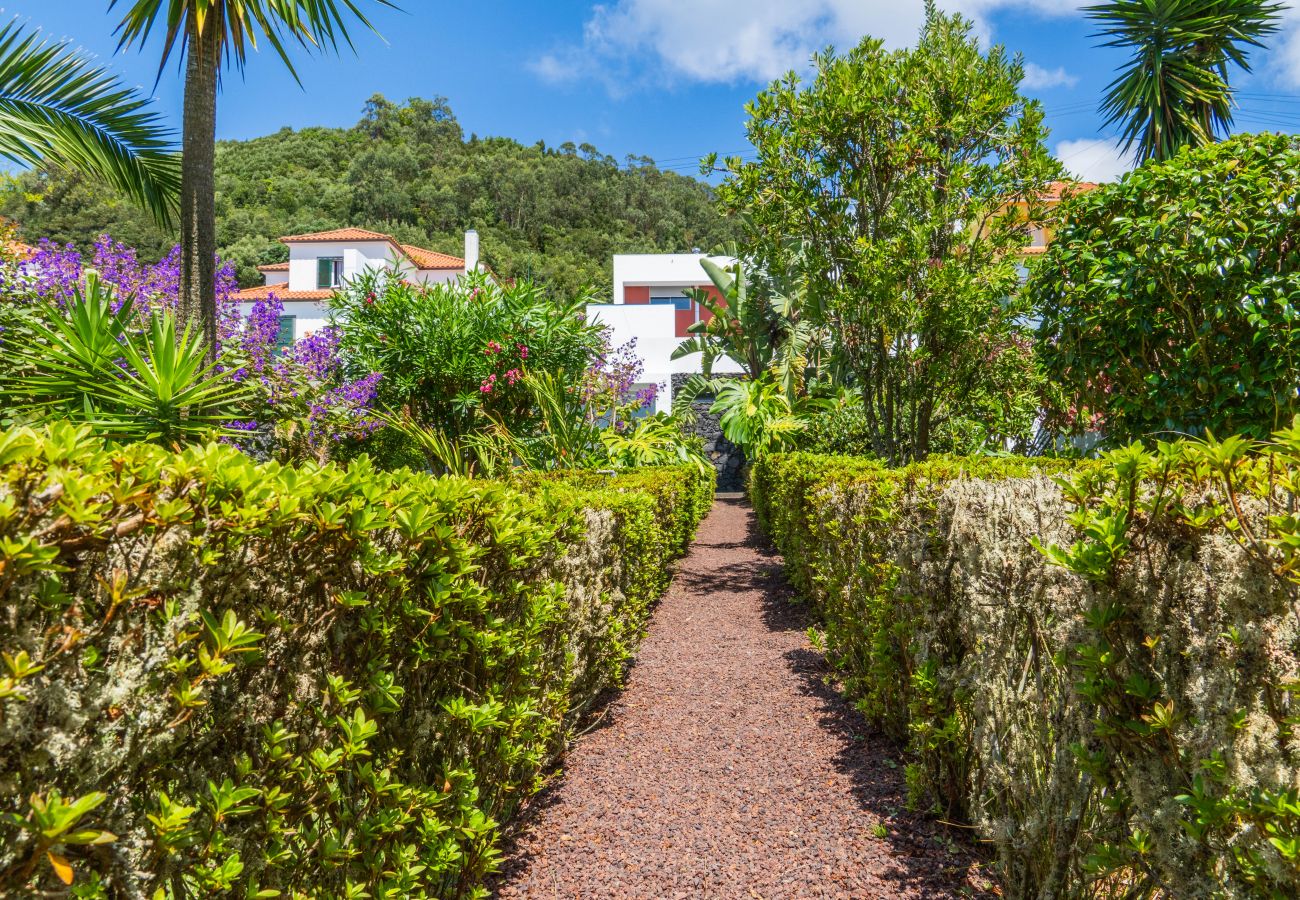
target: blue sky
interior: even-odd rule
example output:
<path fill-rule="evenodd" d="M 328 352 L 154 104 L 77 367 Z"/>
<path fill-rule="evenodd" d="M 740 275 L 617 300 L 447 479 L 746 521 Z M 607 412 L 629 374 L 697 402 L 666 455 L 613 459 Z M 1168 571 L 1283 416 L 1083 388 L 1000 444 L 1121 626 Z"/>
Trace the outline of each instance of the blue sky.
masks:
<path fill-rule="evenodd" d="M 922 0 L 608 0 L 603 4 L 558 0 L 543 2 L 398 0 L 404 11 L 386 10 L 364 0 L 385 40 L 358 32 L 358 54 L 318 57 L 298 52 L 301 89 L 266 50 L 251 61 L 245 77 L 228 76 L 219 108 L 219 136 L 244 139 L 292 126 L 353 124 L 367 96 L 446 96 L 466 131 L 551 144 L 586 141 L 621 159 L 627 154 L 650 155 L 666 168 L 695 173 L 699 156 L 710 151 L 745 152 L 743 105 L 775 74 L 805 64 L 810 51 L 828 44 L 846 48 L 868 33 L 898 46 L 911 40 L 923 15 Z M 1027 92 L 1040 98 L 1048 110 L 1052 148 L 1077 175 L 1111 178 L 1125 166 L 1096 115 L 1097 100 L 1122 56 L 1099 48 L 1073 0 L 950 0 L 940 4 L 973 17 L 982 35 L 1023 54 L 1029 69 Z M 1256 53 L 1254 74 L 1240 77 L 1239 129 L 1300 131 L 1300 0 L 1295 0 L 1267 53 Z M 2 7 L 55 37 L 65 37 L 97 55 L 126 79 L 152 90 L 157 69 L 157 47 L 115 55 L 117 14 L 109 14 L 107 0 L 11 0 Z M 155 90 L 161 113 L 180 127 L 180 74 L 172 64 Z"/>

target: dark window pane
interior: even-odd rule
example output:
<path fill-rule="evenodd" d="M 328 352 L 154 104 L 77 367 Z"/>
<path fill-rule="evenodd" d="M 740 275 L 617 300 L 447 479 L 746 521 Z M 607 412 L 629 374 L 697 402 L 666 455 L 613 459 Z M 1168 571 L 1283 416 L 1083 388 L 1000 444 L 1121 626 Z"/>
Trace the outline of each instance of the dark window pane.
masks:
<path fill-rule="evenodd" d="M 672 305 L 678 310 L 684 311 L 692 309 L 692 302 L 690 298 L 685 296 L 677 297 L 652 297 L 649 302 L 653 305 Z"/>

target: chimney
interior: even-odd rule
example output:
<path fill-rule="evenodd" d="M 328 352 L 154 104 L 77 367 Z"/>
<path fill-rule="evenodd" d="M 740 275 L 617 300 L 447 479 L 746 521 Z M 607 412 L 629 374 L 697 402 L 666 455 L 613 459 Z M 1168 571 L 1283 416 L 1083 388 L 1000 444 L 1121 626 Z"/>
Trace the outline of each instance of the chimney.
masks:
<path fill-rule="evenodd" d="M 476 230 L 470 229 L 465 232 L 465 249 L 464 253 L 466 272 L 478 271 L 479 267 L 480 245 L 479 240 L 479 236 Z"/>

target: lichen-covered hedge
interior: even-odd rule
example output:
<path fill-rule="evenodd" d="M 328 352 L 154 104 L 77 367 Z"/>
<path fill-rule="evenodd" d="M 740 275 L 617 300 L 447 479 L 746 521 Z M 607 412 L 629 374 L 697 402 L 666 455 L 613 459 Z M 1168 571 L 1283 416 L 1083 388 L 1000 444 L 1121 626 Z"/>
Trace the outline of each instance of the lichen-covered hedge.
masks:
<path fill-rule="evenodd" d="M 363 458 L 344 468 L 259 464 L 221 444 L 170 452 L 150 446 L 106 447 L 69 426 L 0 432 L 0 883 L 0 897 L 69 890 L 83 897 L 482 897 L 482 880 L 498 858 L 499 825 L 533 789 L 580 710 L 604 688 L 617 683 L 669 573 L 664 561 L 685 549 L 712 493 L 712 480 L 690 467 L 644 470 L 617 476 L 573 475 L 525 486 L 377 471 Z"/>
<path fill-rule="evenodd" d="M 788 453 L 755 463 L 750 488 L 761 522 L 785 556 L 788 574 L 821 615 L 827 653 L 863 710 L 908 746 L 908 779 L 914 800 L 971 823 L 995 850 L 1005 895 L 1014 898 L 1155 897 L 1288 897 L 1300 895 L 1300 743 L 1294 694 L 1300 687 L 1300 632 L 1297 625 L 1300 526 L 1293 513 L 1300 476 L 1300 434 L 1265 447 L 1174 445 L 1147 452 L 1135 447 L 1086 464 L 1010 459 L 937 459 L 895 470 L 861 459 Z"/>

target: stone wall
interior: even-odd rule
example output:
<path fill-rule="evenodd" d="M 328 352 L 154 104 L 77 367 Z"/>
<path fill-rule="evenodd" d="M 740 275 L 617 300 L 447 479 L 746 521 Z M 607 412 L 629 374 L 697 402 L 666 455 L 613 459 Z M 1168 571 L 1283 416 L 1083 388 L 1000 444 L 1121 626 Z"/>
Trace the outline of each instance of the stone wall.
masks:
<path fill-rule="evenodd" d="M 718 415 L 709 411 L 714 398 L 709 395 L 700 398 L 693 404 L 694 422 L 686 431 L 702 438 L 705 452 L 717 471 L 717 490 L 721 492 L 743 491 L 745 487 L 744 478 L 745 456 L 742 448 L 728 440 L 722 433 Z M 677 373 L 672 376 L 672 388 L 674 398 L 692 376 L 688 373 Z"/>

